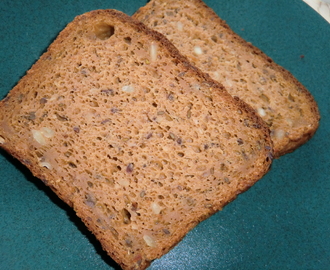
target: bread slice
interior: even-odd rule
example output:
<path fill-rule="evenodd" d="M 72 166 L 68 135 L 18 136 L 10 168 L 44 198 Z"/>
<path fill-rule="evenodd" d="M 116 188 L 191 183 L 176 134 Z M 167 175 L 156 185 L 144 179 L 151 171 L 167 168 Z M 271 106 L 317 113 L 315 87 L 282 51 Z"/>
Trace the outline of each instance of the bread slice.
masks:
<path fill-rule="evenodd" d="M 203 71 L 208 73 L 212 78 L 222 83 L 231 95 L 237 96 L 253 107 L 269 126 L 274 144 L 275 158 L 291 152 L 311 138 L 317 129 L 320 117 L 317 105 L 312 96 L 301 83 L 296 80 L 289 72 L 275 63 L 259 49 L 244 40 L 232 31 L 226 23 L 218 17 L 215 12 L 200 0 L 152 0 L 145 6 L 140 9 L 132 16 L 165 35 L 192 63 Z"/>
<path fill-rule="evenodd" d="M 155 259 L 167 252 L 197 224 L 221 208 L 251 186 L 267 172 L 271 163 L 273 152 L 269 130 L 249 106 L 228 94 L 223 87 L 189 63 L 165 37 L 119 11 L 109 10 L 97 10 L 79 16 L 64 29 L 41 57 L 0 104 L 0 145 L 24 164 L 65 202 L 72 207 L 108 253 L 123 269 L 144 269 Z"/>

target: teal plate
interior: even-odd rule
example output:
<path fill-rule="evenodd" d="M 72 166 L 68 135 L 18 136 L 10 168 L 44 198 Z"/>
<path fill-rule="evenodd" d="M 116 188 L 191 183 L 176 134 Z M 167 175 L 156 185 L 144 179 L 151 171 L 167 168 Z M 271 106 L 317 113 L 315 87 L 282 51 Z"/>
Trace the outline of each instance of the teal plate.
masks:
<path fill-rule="evenodd" d="M 274 161 L 271 171 L 255 185 L 219 212 L 197 226 L 169 253 L 152 263 L 151 270 L 203 269 L 330 269 L 330 178 L 329 174 L 330 124 L 329 92 L 330 88 L 330 25 L 301 0 L 279 0 L 275 1 L 255 0 L 227 0 L 217 1 L 207 0 L 208 4 L 239 34 L 262 50 L 296 76 L 310 91 L 318 102 L 322 118 L 317 134 L 307 143 L 294 152 Z M 98 270 L 119 268 L 102 250 L 101 246 L 87 230 L 71 209 L 62 202 L 39 180 L 33 177 L 26 168 L 3 151 L 0 151 L 0 268 L 5 270 L 40 269 Z M 131 15 L 141 6 L 145 5 L 146 1 L 110 0 L 40 1 L 2 0 L 0 4 L 1 27 L 0 32 L 0 100 L 4 97 L 46 49 L 59 32 L 77 15 L 95 9 L 115 8 Z"/>

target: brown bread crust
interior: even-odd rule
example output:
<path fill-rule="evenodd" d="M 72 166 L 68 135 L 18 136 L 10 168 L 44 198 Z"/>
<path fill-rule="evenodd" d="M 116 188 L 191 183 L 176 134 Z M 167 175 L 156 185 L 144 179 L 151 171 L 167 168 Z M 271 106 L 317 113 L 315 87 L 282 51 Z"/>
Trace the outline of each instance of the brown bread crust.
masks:
<path fill-rule="evenodd" d="M 272 143 L 268 128 L 252 108 L 238 98 L 231 97 L 223 87 L 198 69 L 192 66 L 165 37 L 119 11 L 111 10 L 97 10 L 79 16 L 65 28 L 47 50 L 0 104 L 0 146 L 22 162 L 63 200 L 72 207 L 108 253 L 123 269 L 145 269 L 151 261 L 165 254 L 185 236 L 194 226 L 220 209 L 250 187 L 269 170 L 273 156 Z"/>
<path fill-rule="evenodd" d="M 271 135 L 274 142 L 275 157 L 279 157 L 294 150 L 312 137 L 318 128 L 320 117 L 317 104 L 309 91 L 287 70 L 277 64 L 259 49 L 248 42 L 232 31 L 225 21 L 219 18 L 217 14 L 201 0 L 152 0 L 146 6 L 139 9 L 133 16 L 147 25 L 162 33 L 195 65 L 204 71 L 210 74 L 212 78 L 221 82 L 231 95 L 238 96 L 254 108 L 268 125 L 271 131 Z"/>

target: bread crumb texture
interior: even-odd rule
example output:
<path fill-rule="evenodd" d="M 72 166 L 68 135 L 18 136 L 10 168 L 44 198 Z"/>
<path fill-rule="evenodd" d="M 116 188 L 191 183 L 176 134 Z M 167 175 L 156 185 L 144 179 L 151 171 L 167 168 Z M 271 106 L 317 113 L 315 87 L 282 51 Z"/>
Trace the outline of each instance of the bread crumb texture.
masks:
<path fill-rule="evenodd" d="M 320 117 L 317 105 L 311 95 L 302 84 L 297 81 L 289 72 L 276 64 L 269 57 L 233 32 L 226 23 L 219 18 L 215 13 L 200 0 L 152 0 L 132 16 L 165 35 L 192 63 L 206 72 L 214 79 L 222 83 L 231 95 L 238 96 L 254 108 L 270 128 L 276 156 L 277 157 L 292 151 L 312 137 L 318 126 Z"/>
<path fill-rule="evenodd" d="M 98 10 L 79 16 L 63 30 L 47 51 L 0 103 L 0 145 L 23 163 L 73 209 L 100 241 L 107 252 L 123 269 L 144 269 L 154 260 L 170 250 L 194 226 L 218 210 L 252 185 L 268 171 L 272 158 L 272 145 L 268 129 L 251 108 L 236 98 L 232 97 L 206 75 L 190 65 L 163 36 L 146 28 L 122 13 L 111 10 Z"/>

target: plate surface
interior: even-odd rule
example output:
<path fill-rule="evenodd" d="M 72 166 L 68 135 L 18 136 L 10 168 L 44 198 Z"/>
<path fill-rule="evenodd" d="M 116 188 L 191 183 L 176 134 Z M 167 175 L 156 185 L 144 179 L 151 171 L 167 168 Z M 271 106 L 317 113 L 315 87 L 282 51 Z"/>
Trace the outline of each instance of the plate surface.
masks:
<path fill-rule="evenodd" d="M 233 0 L 219 1 L 205 0 L 236 32 L 268 54 L 273 60 L 293 73 L 310 91 L 318 102 L 322 118 L 319 130 L 309 142 L 294 152 L 274 161 L 271 171 L 253 187 L 219 212 L 196 227 L 170 252 L 152 264 L 150 270 L 205 269 L 330 269 L 330 163 L 329 159 L 330 139 L 330 103 L 329 99 L 330 81 L 330 26 L 322 17 L 301 0 L 279 0 L 275 1 L 253 0 Z M 73 211 L 63 203 L 46 187 L 20 164 L 4 152 L 0 150 L 0 269 L 20 270 L 25 269 L 67 269 L 74 270 L 87 269 L 91 270 L 118 269 L 116 265 L 102 250 L 99 244 L 76 217 Z M 4 97 L 46 49 L 57 35 L 75 16 L 94 9 L 114 8 L 131 15 L 141 6 L 145 5 L 146 1 L 112 0 L 41 1 L 2 0 L 0 4 L 0 16 L 2 23 L 0 31 L 0 100 Z"/>

